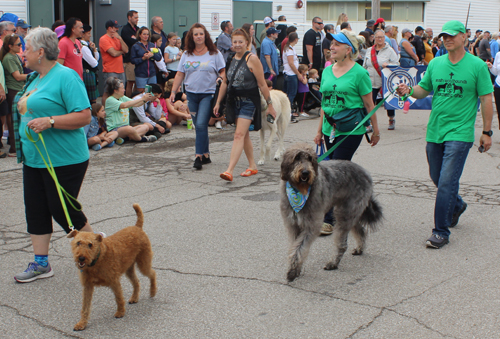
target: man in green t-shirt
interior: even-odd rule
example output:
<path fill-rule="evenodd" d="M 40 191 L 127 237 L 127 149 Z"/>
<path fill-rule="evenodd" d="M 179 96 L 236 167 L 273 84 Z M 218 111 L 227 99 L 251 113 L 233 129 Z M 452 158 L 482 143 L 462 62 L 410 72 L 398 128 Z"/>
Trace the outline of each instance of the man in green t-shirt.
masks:
<path fill-rule="evenodd" d="M 467 206 L 458 193 L 459 189 L 459 182 L 469 150 L 472 146 L 474 141 L 474 128 L 477 112 L 477 102 L 479 97 L 481 102 L 483 126 L 483 132 L 480 138 L 480 151 L 488 151 L 491 146 L 491 126 L 493 113 L 492 102 L 492 87 L 486 63 L 480 59 L 466 52 L 463 47 L 466 39 L 466 31 L 464 25 L 458 21 L 449 21 L 443 25 L 442 37 L 448 53 L 431 61 L 423 78 L 418 85 L 410 89 L 406 84 L 401 84 L 398 89 L 400 96 L 410 93 L 412 97 L 419 99 L 424 98 L 433 90 L 432 108 L 427 127 L 426 139 L 427 143 L 426 150 L 431 178 L 438 189 L 435 202 L 434 221 L 435 225 L 431 236 L 426 243 L 427 247 L 434 248 L 440 248 L 449 242 L 450 228 L 457 225 L 460 216 L 465 210 Z"/>

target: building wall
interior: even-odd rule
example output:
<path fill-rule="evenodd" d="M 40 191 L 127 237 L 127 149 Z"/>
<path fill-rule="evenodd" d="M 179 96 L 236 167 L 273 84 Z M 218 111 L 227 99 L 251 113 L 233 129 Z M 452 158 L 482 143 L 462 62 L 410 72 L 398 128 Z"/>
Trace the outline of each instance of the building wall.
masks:
<path fill-rule="evenodd" d="M 433 28 L 434 34 L 440 32 L 443 24 L 450 20 L 459 20 L 465 24 L 466 22 L 469 3 L 471 4 L 468 24 L 467 27 L 471 29 L 473 35 L 477 29 L 488 30 L 491 32 L 498 32 L 499 28 L 500 0 L 483 0 L 479 1 L 461 0 L 433 0 L 425 3 L 425 12 L 424 17 L 425 23 L 425 27 Z"/>
<path fill-rule="evenodd" d="M 138 12 L 139 18 L 138 26 L 140 27 L 145 26 L 149 27 L 150 23 L 148 21 L 148 4 L 147 0 L 130 0 L 129 6 L 130 10 L 134 10 Z"/>
<path fill-rule="evenodd" d="M 232 20 L 232 13 L 233 9 L 232 0 L 199 0 L 199 22 L 205 25 L 211 36 L 213 40 L 221 33 L 220 28 L 220 22 L 227 20 Z M 212 13 L 219 13 L 219 27 L 216 31 L 211 29 L 211 17 Z"/>
<path fill-rule="evenodd" d="M 5 13 L 12 13 L 18 16 L 18 17 L 26 20 L 28 16 L 27 4 L 27 0 L 4 0 L 0 1 L 0 11 L 2 11 Z"/>

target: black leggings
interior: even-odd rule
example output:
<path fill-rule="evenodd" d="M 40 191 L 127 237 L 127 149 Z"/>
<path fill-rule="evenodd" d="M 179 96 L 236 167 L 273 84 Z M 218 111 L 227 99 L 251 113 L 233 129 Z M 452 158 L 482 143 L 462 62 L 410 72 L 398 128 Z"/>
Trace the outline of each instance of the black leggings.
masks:
<path fill-rule="evenodd" d="M 378 93 L 380 92 L 380 88 L 372 88 L 372 96 L 374 104 L 375 105 L 381 101 L 381 99 L 377 100 Z M 395 116 L 395 110 L 387 110 L 387 114 L 389 118 L 394 118 Z"/>
<path fill-rule="evenodd" d="M 305 92 L 303 93 L 297 93 L 295 98 L 296 98 L 297 103 L 298 107 L 298 111 L 299 113 L 304 112 L 304 106 L 306 97 L 308 93 L 309 92 Z"/>
<path fill-rule="evenodd" d="M 70 231 L 54 181 L 46 168 L 35 168 L 25 165 L 23 167 L 23 179 L 25 210 L 28 233 L 37 235 L 50 234 L 53 232 L 52 221 L 52 217 L 68 234 Z M 77 198 L 89 163 L 88 160 L 82 163 L 54 168 L 56 173 L 59 184 L 73 197 Z M 84 227 L 87 221 L 85 214 L 81 210 L 76 212 L 65 197 L 68 213 L 75 229 L 79 230 Z M 76 203 L 72 202 L 78 207 Z"/>
<path fill-rule="evenodd" d="M 494 86 L 494 92 L 495 104 L 496 106 L 499 123 L 500 123 L 500 88 Z"/>

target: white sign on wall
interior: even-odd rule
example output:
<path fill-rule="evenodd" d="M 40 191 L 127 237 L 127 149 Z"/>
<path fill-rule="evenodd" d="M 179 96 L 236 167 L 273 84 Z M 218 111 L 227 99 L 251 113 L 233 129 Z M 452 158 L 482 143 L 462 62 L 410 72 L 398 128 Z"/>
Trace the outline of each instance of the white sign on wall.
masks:
<path fill-rule="evenodd" d="M 219 30 L 220 25 L 219 14 L 220 13 L 213 12 L 215 13 L 211 13 L 211 29 L 214 30 Z"/>

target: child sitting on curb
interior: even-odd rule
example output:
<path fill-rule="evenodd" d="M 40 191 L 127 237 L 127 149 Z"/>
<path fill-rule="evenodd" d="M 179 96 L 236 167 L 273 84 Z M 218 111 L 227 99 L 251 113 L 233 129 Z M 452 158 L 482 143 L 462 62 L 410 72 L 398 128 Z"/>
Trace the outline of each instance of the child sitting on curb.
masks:
<path fill-rule="evenodd" d="M 92 115 L 90 124 L 84 127 L 84 131 L 86 135 L 88 144 L 94 151 L 98 151 L 104 147 L 111 147 L 115 144 L 115 140 L 118 136 L 118 132 L 114 131 L 108 133 L 106 127 L 105 119 L 106 115 L 104 107 L 101 104 L 95 103 L 92 106 L 91 113 Z"/>

